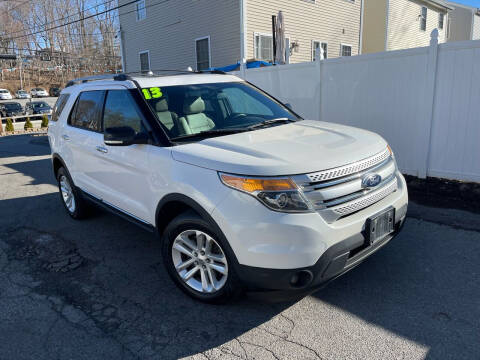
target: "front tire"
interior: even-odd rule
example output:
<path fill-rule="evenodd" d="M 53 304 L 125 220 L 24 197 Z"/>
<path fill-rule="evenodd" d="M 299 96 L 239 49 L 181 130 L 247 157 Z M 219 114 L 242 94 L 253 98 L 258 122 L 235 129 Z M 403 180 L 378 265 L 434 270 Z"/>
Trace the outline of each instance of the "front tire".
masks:
<path fill-rule="evenodd" d="M 61 201 L 65 208 L 68 214 L 73 218 L 78 220 L 86 217 L 87 213 L 87 205 L 85 201 L 81 195 L 79 191 L 74 185 L 73 181 L 68 173 L 62 166 L 57 173 L 57 179 Z"/>
<path fill-rule="evenodd" d="M 162 254 L 166 268 L 172 279 L 180 289 L 193 298 L 203 302 L 217 304 L 226 302 L 240 292 L 240 285 L 233 267 L 233 261 L 229 256 L 221 236 L 214 231 L 209 223 L 192 211 L 188 211 L 173 219 L 165 230 L 162 246 Z"/>

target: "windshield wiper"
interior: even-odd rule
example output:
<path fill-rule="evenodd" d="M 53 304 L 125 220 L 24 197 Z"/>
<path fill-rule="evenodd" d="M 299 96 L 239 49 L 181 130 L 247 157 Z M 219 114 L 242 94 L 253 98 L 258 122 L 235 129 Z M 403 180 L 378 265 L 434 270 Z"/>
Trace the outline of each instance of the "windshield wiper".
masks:
<path fill-rule="evenodd" d="M 246 129 L 250 130 L 253 129 L 270 126 L 270 125 L 280 123 L 286 123 L 293 122 L 297 121 L 286 117 L 281 117 L 283 118 L 276 118 L 263 121 L 259 123 L 248 126 Z"/>
<path fill-rule="evenodd" d="M 248 131 L 248 129 L 246 128 L 229 128 L 224 129 L 214 129 L 210 130 L 202 131 L 201 132 L 192 134 L 184 135 L 172 138 L 170 140 L 174 141 L 178 141 L 187 140 L 193 138 L 205 138 L 223 135 L 233 134 L 241 132 Z"/>

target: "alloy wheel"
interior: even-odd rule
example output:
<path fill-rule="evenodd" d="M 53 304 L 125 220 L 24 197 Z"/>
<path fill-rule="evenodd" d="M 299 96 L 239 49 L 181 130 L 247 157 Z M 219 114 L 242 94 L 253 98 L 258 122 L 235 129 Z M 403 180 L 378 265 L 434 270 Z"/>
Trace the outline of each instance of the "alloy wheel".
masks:
<path fill-rule="evenodd" d="M 70 213 L 74 213 L 76 209 L 76 204 L 75 199 L 72 188 L 68 179 L 65 175 L 62 175 L 59 180 L 62 197 L 65 205 Z"/>
<path fill-rule="evenodd" d="M 211 236 L 202 231 L 196 230 L 187 230 L 180 233 L 175 239 L 172 245 L 171 253 L 174 266 L 180 278 L 188 287 L 201 293 L 210 294 L 217 292 L 225 285 L 228 275 L 228 263 L 224 252 L 218 242 L 214 240 Z"/>

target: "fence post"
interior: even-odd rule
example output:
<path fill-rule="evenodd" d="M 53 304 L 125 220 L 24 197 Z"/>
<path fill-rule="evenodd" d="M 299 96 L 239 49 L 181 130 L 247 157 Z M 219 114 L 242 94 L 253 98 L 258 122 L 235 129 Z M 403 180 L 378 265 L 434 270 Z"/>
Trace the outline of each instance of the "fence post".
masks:
<path fill-rule="evenodd" d="M 418 170 L 418 178 L 426 178 L 428 173 L 429 161 L 431 146 L 431 140 L 435 102 L 435 97 L 436 77 L 438 57 L 438 38 L 439 34 L 437 29 L 434 29 L 431 33 L 431 38 L 428 52 L 426 85 L 425 98 L 426 109 L 425 124 L 427 137 L 423 146 L 425 156 L 423 164 L 422 163 Z"/>
<path fill-rule="evenodd" d="M 323 104 L 322 97 L 322 86 L 323 82 L 322 80 L 323 74 L 322 67 L 323 69 L 324 55 L 324 51 L 320 46 L 320 60 L 319 60 L 315 62 L 317 68 L 318 84 L 319 82 L 318 95 L 319 96 L 318 103 L 318 114 L 317 118 L 319 121 L 323 121 L 322 116 L 322 102 Z"/>
<path fill-rule="evenodd" d="M 244 80 L 246 80 L 246 71 L 247 65 L 246 60 L 244 57 L 240 62 L 240 77 Z"/>

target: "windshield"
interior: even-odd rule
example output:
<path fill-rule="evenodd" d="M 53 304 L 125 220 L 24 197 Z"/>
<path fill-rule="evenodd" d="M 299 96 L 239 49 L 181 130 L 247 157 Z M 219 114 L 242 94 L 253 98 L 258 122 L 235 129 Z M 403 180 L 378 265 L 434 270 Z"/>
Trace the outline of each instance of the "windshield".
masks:
<path fill-rule="evenodd" d="M 39 103 L 33 103 L 33 106 L 37 108 L 49 108 L 49 105 L 47 103 L 41 102 Z"/>
<path fill-rule="evenodd" d="M 142 92 L 144 97 L 171 139 L 179 140 L 183 137 L 190 138 L 195 134 L 222 135 L 233 132 L 253 130 L 265 126 L 272 126 L 291 121 L 295 121 L 299 119 L 295 114 L 269 96 L 249 84 L 241 82 L 221 83 L 199 84 L 143 88 Z"/>
<path fill-rule="evenodd" d="M 20 109 L 21 108 L 20 104 L 16 103 L 6 103 L 4 104 L 5 108 L 12 110 L 16 109 Z"/>
<path fill-rule="evenodd" d="M 8 91 L 6 90 L 0 90 L 0 93 L 8 93 Z"/>
<path fill-rule="evenodd" d="M 27 92 L 23 90 L 20 90 L 16 93 L 20 94 L 24 94 Z"/>

